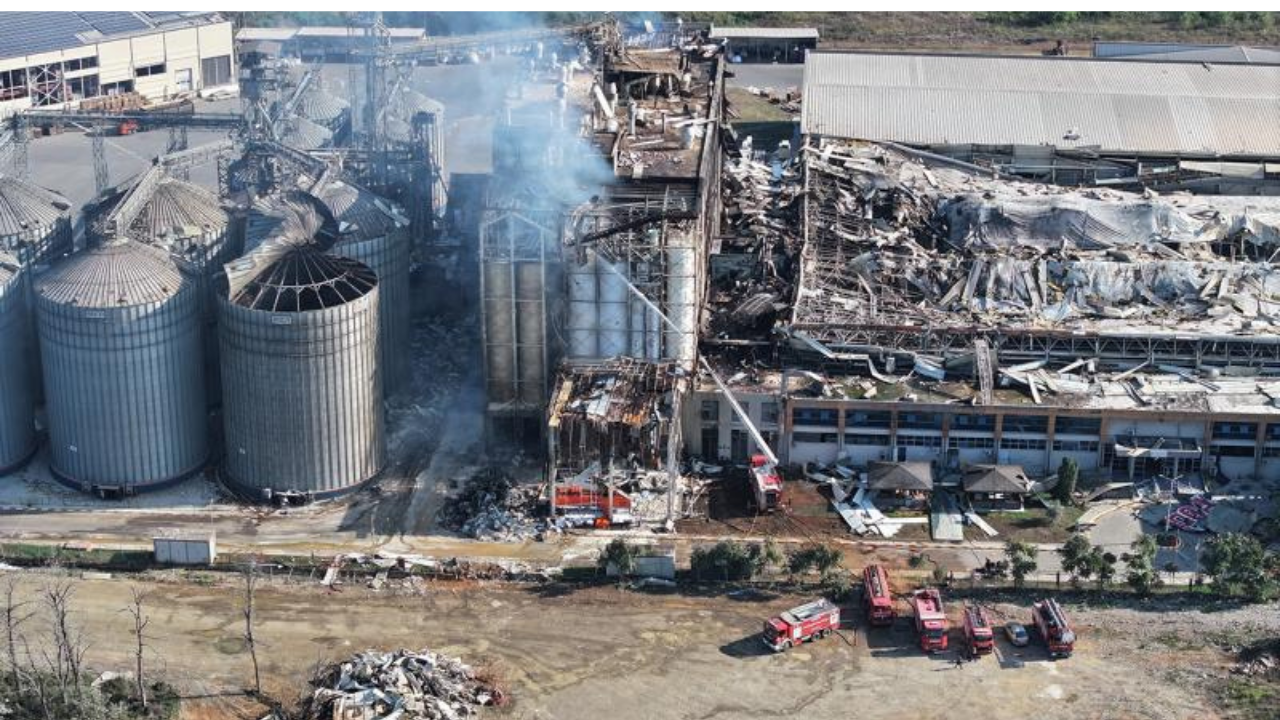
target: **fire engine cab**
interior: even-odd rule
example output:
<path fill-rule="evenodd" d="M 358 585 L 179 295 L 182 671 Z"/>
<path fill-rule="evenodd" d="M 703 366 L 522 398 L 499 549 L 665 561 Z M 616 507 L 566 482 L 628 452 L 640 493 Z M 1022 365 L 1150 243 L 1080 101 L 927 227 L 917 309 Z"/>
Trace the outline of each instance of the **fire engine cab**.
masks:
<path fill-rule="evenodd" d="M 840 626 L 840 613 L 839 608 L 826 599 L 820 599 L 794 608 L 764 622 L 762 637 L 764 644 L 775 652 L 780 652 L 812 639 L 825 637 Z"/>
<path fill-rule="evenodd" d="M 864 605 L 868 624 L 874 626 L 888 626 L 894 623 L 896 615 L 887 572 L 879 565 L 869 565 L 864 570 L 863 576 L 864 586 Z"/>
<path fill-rule="evenodd" d="M 980 606 L 967 605 L 964 610 L 964 629 L 966 642 L 969 655 L 974 657 L 992 653 L 994 649 L 994 631 L 985 610 Z"/>
<path fill-rule="evenodd" d="M 948 633 L 949 627 L 939 591 L 935 588 L 925 588 L 915 592 L 911 598 L 920 645 L 923 650 L 930 653 L 945 651 L 948 646 Z"/>
<path fill-rule="evenodd" d="M 1051 597 L 1033 604 L 1032 613 L 1032 620 L 1039 634 L 1046 644 L 1051 658 L 1068 657 L 1072 654 L 1076 637 L 1060 605 Z"/>

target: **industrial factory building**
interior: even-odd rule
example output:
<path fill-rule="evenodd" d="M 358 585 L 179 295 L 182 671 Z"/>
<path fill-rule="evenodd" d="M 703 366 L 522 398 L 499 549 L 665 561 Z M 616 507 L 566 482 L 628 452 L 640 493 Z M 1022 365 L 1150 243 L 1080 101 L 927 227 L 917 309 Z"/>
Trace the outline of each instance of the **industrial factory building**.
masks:
<path fill-rule="evenodd" d="M 6 12 L 0 31 L 0 118 L 31 107 L 62 107 L 98 97 L 134 94 L 151 101 L 192 93 L 235 86 L 237 80 L 231 21 L 214 12 L 22 12 Z"/>

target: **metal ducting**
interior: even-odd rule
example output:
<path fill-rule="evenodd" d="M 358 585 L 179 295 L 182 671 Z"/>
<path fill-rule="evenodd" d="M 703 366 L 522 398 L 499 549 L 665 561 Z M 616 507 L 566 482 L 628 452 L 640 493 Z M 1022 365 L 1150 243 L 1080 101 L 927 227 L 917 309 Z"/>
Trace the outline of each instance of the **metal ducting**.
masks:
<path fill-rule="evenodd" d="M 16 256 L 0 251 L 0 474 L 5 474 L 18 468 L 31 457 L 37 446 L 34 422 L 34 396 L 31 380 L 30 355 L 27 351 L 28 335 L 28 291 L 23 269 L 19 266 Z"/>
<path fill-rule="evenodd" d="M 72 240 L 71 203 L 59 194 L 12 177 L 0 176 L 0 251 L 10 251 L 22 262 L 46 262 L 71 250 Z"/>
<path fill-rule="evenodd" d="M 239 254 L 240 241 L 231 217 L 216 195 L 201 187 L 175 178 L 165 178 L 157 187 L 133 224 L 130 234 L 134 239 L 167 250 L 182 270 L 191 274 L 197 286 L 204 323 L 202 338 L 205 350 L 205 373 L 207 401 L 212 408 L 220 405 L 221 390 L 216 327 L 217 310 L 216 279 L 226 263 Z"/>
<path fill-rule="evenodd" d="M 338 225 L 323 205 L 303 194 L 276 200 L 293 211 L 279 222 L 276 232 L 248 255 L 227 265 L 227 284 L 219 295 L 219 331 L 222 358 L 226 452 L 225 478 L 230 485 L 261 500 L 288 493 L 322 498 L 350 490 L 379 474 L 385 462 L 386 448 L 378 351 L 379 282 L 373 270 L 358 261 L 327 253 Z"/>
<path fill-rule="evenodd" d="M 411 329 L 410 269 L 411 259 L 411 240 L 407 218 L 400 209 L 388 201 L 358 186 L 343 182 L 332 181 L 324 184 L 318 191 L 318 197 L 334 217 L 338 225 L 339 239 L 331 252 L 359 261 L 372 269 L 378 278 L 379 293 L 380 359 L 385 394 L 390 395 L 402 387 L 409 374 L 409 341 Z"/>
<path fill-rule="evenodd" d="M 77 489 L 102 493 L 130 493 L 166 485 L 196 473 L 208 459 L 208 441 L 199 292 L 196 285 L 162 249 L 120 239 L 68 257 L 36 281 L 37 319 L 46 392 L 52 470 L 57 478 Z"/>

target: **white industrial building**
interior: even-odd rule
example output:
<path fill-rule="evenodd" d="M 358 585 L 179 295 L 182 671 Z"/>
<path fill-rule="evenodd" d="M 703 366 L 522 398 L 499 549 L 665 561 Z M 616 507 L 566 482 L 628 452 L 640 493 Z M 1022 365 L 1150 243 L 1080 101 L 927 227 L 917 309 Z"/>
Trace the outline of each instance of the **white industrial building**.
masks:
<path fill-rule="evenodd" d="M 0 24 L 0 117 L 28 108 L 70 105 L 89 98 L 137 92 L 149 101 L 236 85 L 232 22 L 215 12 L 6 12 Z"/>

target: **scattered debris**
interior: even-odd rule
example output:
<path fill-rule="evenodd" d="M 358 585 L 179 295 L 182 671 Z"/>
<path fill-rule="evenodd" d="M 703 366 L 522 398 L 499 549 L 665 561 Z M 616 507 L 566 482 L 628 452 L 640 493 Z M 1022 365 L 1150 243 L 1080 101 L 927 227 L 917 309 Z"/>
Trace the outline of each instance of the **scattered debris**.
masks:
<path fill-rule="evenodd" d="M 458 494 L 448 499 L 440 512 L 440 519 L 448 528 L 477 539 L 507 541 L 519 541 L 534 538 L 547 529 L 547 522 L 534 516 L 541 494 L 541 486 L 517 485 L 503 469 L 491 466 L 480 471 L 469 480 Z"/>
<path fill-rule="evenodd" d="M 313 690 L 303 701 L 299 717 L 308 720 L 452 720 L 477 715 L 480 707 L 505 704 L 505 697 L 501 690 L 478 678 L 474 670 L 459 659 L 425 650 L 418 652 L 400 650 L 393 652 L 366 651 L 322 670 L 313 682 Z"/>

